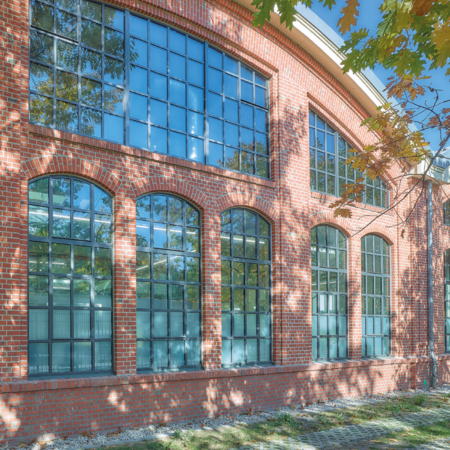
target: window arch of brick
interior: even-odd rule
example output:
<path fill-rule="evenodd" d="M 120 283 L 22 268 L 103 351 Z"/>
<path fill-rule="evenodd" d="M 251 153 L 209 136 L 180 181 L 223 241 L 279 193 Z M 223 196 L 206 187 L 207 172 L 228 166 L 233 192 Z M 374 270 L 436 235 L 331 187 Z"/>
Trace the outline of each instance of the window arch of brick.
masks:
<path fill-rule="evenodd" d="M 260 215 L 250 210 L 241 208 L 232 208 L 221 213 L 221 281 L 222 333 L 222 365 L 226 367 L 270 363 L 272 342 L 271 321 L 271 228 L 269 222 Z"/>
<path fill-rule="evenodd" d="M 330 360 L 348 358 L 348 296 L 347 253 L 347 239 L 341 231 L 334 227 L 327 225 L 318 225 L 311 230 L 312 286 L 312 360 Z"/>
<path fill-rule="evenodd" d="M 136 200 L 136 260 L 137 296 L 136 300 L 137 370 L 175 370 L 183 368 L 201 368 L 201 229 L 200 212 L 184 199 L 167 193 L 155 193 L 142 196 Z"/>
<path fill-rule="evenodd" d="M 113 245 L 112 229 L 113 209 L 112 197 L 101 189 L 85 180 L 65 175 L 57 175 L 36 179 L 29 183 L 28 198 L 28 340 L 29 376 L 46 376 L 79 373 L 111 372 L 113 367 L 112 337 L 113 275 L 112 255 Z"/>
<path fill-rule="evenodd" d="M 390 290 L 391 279 L 390 272 L 390 247 L 387 241 L 376 235 L 371 234 L 364 236 L 361 240 L 361 271 L 362 277 L 361 281 L 362 301 L 361 307 L 362 317 L 362 357 L 385 356 L 390 355 L 390 343 L 391 313 Z"/>

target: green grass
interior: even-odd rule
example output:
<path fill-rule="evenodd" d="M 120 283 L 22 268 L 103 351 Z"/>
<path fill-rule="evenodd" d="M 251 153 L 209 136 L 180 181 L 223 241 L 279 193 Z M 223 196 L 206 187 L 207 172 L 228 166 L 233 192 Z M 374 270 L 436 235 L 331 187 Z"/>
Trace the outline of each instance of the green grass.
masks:
<path fill-rule="evenodd" d="M 169 438 L 142 442 L 137 444 L 130 444 L 108 447 L 117 450 L 216 450 L 228 450 L 232 448 L 264 442 L 276 441 L 290 437 L 294 438 L 299 435 L 354 424 L 363 424 L 377 419 L 393 417 L 397 415 L 424 411 L 450 405 L 449 397 L 444 395 L 423 395 L 419 394 L 409 398 L 404 396 L 370 405 L 365 405 L 355 408 L 335 409 L 325 412 L 310 414 L 303 414 L 298 410 L 292 413 L 279 413 L 275 415 L 274 419 L 247 425 L 235 425 L 214 430 L 206 430 L 199 432 L 182 432 L 178 430 Z M 436 433 L 434 439 L 445 436 L 450 436 L 450 430 L 447 422 L 446 427 L 442 425 L 423 427 L 427 434 Z M 418 431 L 401 438 L 409 445 L 413 445 L 413 439 L 423 439 Z M 391 441 L 387 441 L 381 445 L 387 445 Z M 390 436 L 384 439 L 397 439 Z M 376 448 L 388 448 L 386 447 L 372 447 Z M 443 435 L 445 429 L 447 434 Z"/>

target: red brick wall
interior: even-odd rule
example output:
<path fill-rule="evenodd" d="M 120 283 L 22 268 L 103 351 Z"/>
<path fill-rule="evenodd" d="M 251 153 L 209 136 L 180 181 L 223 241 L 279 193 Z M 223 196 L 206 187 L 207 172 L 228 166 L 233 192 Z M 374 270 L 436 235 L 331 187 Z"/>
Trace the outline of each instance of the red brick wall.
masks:
<path fill-rule="evenodd" d="M 346 89 L 310 56 L 269 25 L 260 31 L 251 27 L 251 14 L 230 0 L 188 0 L 180 2 L 122 0 L 112 3 L 166 22 L 210 42 L 241 59 L 270 78 L 271 134 L 271 181 L 178 159 L 28 124 L 28 0 L 10 0 L 1 4 L 0 39 L 0 318 L 0 396 L 1 440 L 17 441 L 41 433 L 78 433 L 86 429 L 99 431 L 158 422 L 205 417 L 219 413 L 268 408 L 295 401 L 301 402 L 420 386 L 429 376 L 427 306 L 426 201 L 412 179 L 399 178 L 399 167 L 393 167 L 386 180 L 392 192 L 413 191 L 391 211 L 374 221 L 381 209 L 363 205 L 355 206 L 352 219 L 335 219 L 328 206 L 334 197 L 309 192 L 308 108 L 316 110 L 350 142 L 357 146 L 374 142 L 375 137 L 359 125 L 367 114 Z M 75 174 L 100 185 L 114 196 L 115 376 L 101 378 L 40 381 L 27 381 L 27 188 L 29 180 L 39 176 L 59 173 Z M 136 375 L 135 324 L 135 199 L 142 194 L 159 191 L 180 195 L 198 207 L 202 213 L 203 285 L 203 351 L 204 371 L 180 374 Z M 273 267 L 273 355 L 275 367 L 260 369 L 220 370 L 220 212 L 234 206 L 248 207 L 260 213 L 272 223 Z M 339 227 L 348 238 L 349 264 L 349 362 L 311 365 L 310 252 L 310 229 L 323 222 Z M 391 244 L 392 290 L 392 359 L 361 362 L 360 285 L 360 239 L 371 232 L 380 235 Z M 450 231 L 442 225 L 443 193 L 435 188 L 435 244 L 434 248 L 435 284 L 435 330 L 438 354 L 444 353 L 443 326 L 443 251 L 449 246 Z M 449 381 L 447 358 L 440 358 L 439 381 Z"/>

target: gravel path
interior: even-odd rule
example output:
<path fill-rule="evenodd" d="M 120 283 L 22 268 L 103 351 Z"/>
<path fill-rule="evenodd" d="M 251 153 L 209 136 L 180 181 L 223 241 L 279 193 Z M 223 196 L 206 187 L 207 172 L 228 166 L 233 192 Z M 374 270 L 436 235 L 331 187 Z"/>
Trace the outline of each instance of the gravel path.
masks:
<path fill-rule="evenodd" d="M 399 391 L 383 394 L 378 394 L 370 396 L 343 398 L 323 403 L 323 402 L 306 405 L 298 405 L 280 408 L 270 411 L 264 411 L 248 414 L 228 415 L 192 422 L 181 422 L 171 423 L 166 426 L 157 426 L 153 425 L 145 427 L 129 429 L 107 434 L 90 435 L 86 432 L 76 436 L 72 436 L 64 440 L 60 438 L 55 439 L 46 435 L 41 436 L 32 443 L 23 443 L 16 446 L 1 446 L 0 450 L 12 450 L 19 449 L 40 450 L 44 447 L 49 450 L 70 450 L 94 448 L 102 446 L 136 442 L 167 437 L 177 430 L 184 431 L 198 431 L 215 429 L 220 427 L 255 423 L 272 419 L 280 414 L 311 413 L 311 419 L 314 413 L 341 408 L 346 408 L 375 403 L 400 396 L 410 397 L 421 393 L 426 395 L 450 392 L 450 385 L 445 385 L 433 390 L 428 388 L 419 390 Z M 356 426 L 349 426 L 317 433 L 310 433 L 302 436 L 302 444 L 307 446 L 299 447 L 300 442 L 288 442 L 288 440 L 278 443 L 263 444 L 253 448 L 260 450 L 291 449 L 315 449 L 316 442 L 303 442 L 303 436 L 316 435 L 335 432 L 339 434 L 336 430 L 349 429 Z M 423 447 L 423 450 L 430 450 L 435 447 Z M 449 447 L 436 447 L 438 449 L 450 449 Z M 385 422 L 392 422 L 393 419 L 384 419 Z M 442 413 L 443 409 L 438 410 Z"/>

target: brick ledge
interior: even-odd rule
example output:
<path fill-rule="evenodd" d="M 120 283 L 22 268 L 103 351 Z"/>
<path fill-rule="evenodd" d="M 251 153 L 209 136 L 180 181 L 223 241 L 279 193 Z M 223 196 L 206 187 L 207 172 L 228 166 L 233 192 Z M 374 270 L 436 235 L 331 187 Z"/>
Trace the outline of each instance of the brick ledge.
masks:
<path fill-rule="evenodd" d="M 78 388 L 125 385 L 136 384 L 149 384 L 180 381 L 222 378 L 230 378 L 248 376 L 258 376 L 300 372 L 316 372 L 332 370 L 343 370 L 375 366 L 425 363 L 430 361 L 430 357 L 390 357 L 382 359 L 358 360 L 353 360 L 342 362 L 329 362 L 304 364 L 285 366 L 274 366 L 228 369 L 203 370 L 187 372 L 153 373 L 145 374 L 122 375 L 118 376 L 112 375 L 101 377 L 73 378 L 41 380 L 33 380 L 14 382 L 0 383 L 0 394 L 49 390 L 71 389 Z M 440 361 L 450 360 L 450 353 L 436 357 Z"/>

